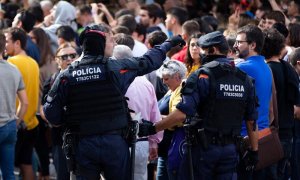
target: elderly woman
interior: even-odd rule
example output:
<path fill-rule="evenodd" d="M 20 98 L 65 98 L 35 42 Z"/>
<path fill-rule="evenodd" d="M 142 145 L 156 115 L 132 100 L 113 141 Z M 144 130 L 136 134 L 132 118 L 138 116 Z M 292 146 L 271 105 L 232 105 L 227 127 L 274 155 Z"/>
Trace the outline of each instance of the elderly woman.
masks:
<path fill-rule="evenodd" d="M 157 75 L 162 78 L 164 84 L 166 84 L 169 90 L 165 96 L 170 96 L 170 100 L 164 102 L 168 102 L 168 109 L 170 113 L 176 109 L 176 106 L 181 100 L 180 92 L 182 87 L 182 82 L 185 77 L 187 70 L 184 64 L 178 61 L 174 60 L 169 60 L 164 63 L 161 68 L 157 71 Z M 178 124 L 177 126 L 172 129 L 173 133 L 171 143 L 168 149 L 167 168 L 169 179 L 178 179 L 178 174 L 182 158 L 182 154 L 179 150 L 183 144 L 185 134 L 183 129 L 182 124 Z M 159 168 L 162 164 L 159 163 L 162 162 L 160 158 L 158 162 L 158 166 Z M 160 102 L 160 107 L 164 106 L 163 102 Z M 158 170 L 161 171 L 161 169 Z M 156 178 L 159 179 L 161 178 Z"/>

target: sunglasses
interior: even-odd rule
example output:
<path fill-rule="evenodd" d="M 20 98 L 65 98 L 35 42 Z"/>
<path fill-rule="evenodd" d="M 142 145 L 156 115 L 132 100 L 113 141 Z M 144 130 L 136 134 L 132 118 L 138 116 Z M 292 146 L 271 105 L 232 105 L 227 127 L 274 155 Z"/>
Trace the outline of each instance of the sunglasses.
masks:
<path fill-rule="evenodd" d="M 59 58 L 63 60 L 66 60 L 71 59 L 71 60 L 77 57 L 77 54 L 75 53 L 71 53 L 73 54 L 67 54 L 59 56 L 56 56 Z"/>

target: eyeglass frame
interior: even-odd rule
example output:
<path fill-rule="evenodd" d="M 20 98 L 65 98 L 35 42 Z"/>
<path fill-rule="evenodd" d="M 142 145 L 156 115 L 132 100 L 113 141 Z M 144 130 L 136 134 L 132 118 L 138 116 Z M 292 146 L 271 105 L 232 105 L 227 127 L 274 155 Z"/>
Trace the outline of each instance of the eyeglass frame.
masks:
<path fill-rule="evenodd" d="M 235 40 L 235 44 L 239 45 L 244 42 L 250 43 L 249 42 L 248 40 Z"/>

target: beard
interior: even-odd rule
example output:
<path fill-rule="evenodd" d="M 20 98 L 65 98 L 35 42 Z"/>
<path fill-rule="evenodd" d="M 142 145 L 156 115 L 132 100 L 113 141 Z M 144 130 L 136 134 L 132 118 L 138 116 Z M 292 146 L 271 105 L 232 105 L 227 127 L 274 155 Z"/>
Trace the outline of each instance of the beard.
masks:
<path fill-rule="evenodd" d="M 241 51 L 240 50 L 236 50 L 236 54 L 239 58 L 244 59 L 247 57 L 248 57 L 249 53 L 249 51 L 250 50 L 246 49 Z"/>

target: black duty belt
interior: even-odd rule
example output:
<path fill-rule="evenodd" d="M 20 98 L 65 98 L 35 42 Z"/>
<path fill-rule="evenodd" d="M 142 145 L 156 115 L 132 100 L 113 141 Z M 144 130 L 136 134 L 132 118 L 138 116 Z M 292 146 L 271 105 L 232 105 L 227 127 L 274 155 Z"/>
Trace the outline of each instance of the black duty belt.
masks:
<path fill-rule="evenodd" d="M 219 136 L 218 134 L 207 133 L 207 132 L 205 133 L 207 140 L 208 144 L 221 145 L 235 144 L 236 140 L 236 137 L 228 135 Z"/>
<path fill-rule="evenodd" d="M 143 141 L 148 141 L 148 138 L 146 136 L 145 138 L 141 138 L 137 139 L 138 142 Z"/>

